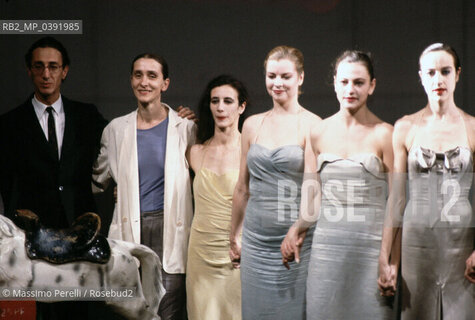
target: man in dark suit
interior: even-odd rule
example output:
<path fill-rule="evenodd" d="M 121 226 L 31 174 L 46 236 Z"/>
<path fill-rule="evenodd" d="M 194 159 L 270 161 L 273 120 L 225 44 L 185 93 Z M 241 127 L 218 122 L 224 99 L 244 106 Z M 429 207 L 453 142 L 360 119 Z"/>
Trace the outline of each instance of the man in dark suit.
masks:
<path fill-rule="evenodd" d="M 12 217 L 17 209 L 30 209 L 38 215 L 42 225 L 53 228 L 62 228 L 70 226 L 75 218 L 88 211 L 96 212 L 91 185 L 92 166 L 98 152 L 102 131 L 107 123 L 94 105 L 72 101 L 61 95 L 60 88 L 69 71 L 69 58 L 66 50 L 60 42 L 51 37 L 44 37 L 35 42 L 30 48 L 25 56 L 28 75 L 32 81 L 35 91 L 24 103 L 0 117 L 0 189 L 4 204 L 5 215 Z M 73 302 L 51 304 L 37 304 L 39 319 L 81 319 L 88 318 L 88 305 Z"/>
<path fill-rule="evenodd" d="M 28 74 L 32 81 L 35 91 L 23 104 L 0 117 L 2 164 L 1 189 L 6 215 L 10 216 L 19 208 L 30 209 L 38 215 L 43 225 L 55 228 L 68 227 L 76 217 L 88 211 L 96 211 L 91 189 L 91 180 L 92 166 L 98 152 L 101 134 L 106 122 L 95 106 L 70 100 L 60 94 L 60 88 L 69 71 L 69 58 L 67 52 L 61 43 L 52 37 L 44 37 L 35 42 L 30 48 L 25 56 L 25 60 Z"/>

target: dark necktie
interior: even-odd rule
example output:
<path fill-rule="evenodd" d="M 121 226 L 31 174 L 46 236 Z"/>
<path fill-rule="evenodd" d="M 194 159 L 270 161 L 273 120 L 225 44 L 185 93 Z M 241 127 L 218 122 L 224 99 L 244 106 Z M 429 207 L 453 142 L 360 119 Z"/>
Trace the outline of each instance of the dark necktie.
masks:
<path fill-rule="evenodd" d="M 48 141 L 50 146 L 56 157 L 57 158 L 59 157 L 58 152 L 58 145 L 56 136 L 55 123 L 53 112 L 53 108 L 50 106 L 45 109 L 48 113 Z"/>

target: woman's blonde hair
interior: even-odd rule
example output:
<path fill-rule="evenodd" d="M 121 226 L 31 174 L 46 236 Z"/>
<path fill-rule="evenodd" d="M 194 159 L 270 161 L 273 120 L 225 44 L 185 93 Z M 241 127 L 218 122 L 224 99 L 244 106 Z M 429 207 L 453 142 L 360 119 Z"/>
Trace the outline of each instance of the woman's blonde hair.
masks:
<path fill-rule="evenodd" d="M 274 48 L 268 53 L 264 62 L 264 68 L 266 69 L 269 60 L 276 60 L 287 59 L 291 61 L 295 64 L 296 70 L 298 74 L 302 74 L 304 70 L 304 58 L 302 53 L 299 49 L 285 45 L 281 45 Z"/>

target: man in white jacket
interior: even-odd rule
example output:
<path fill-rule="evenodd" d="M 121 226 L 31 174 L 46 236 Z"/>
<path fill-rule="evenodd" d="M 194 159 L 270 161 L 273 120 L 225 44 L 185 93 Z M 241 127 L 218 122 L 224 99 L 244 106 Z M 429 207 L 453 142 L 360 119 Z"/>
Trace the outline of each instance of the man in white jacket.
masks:
<path fill-rule="evenodd" d="M 110 238 L 145 244 L 153 249 L 162 260 L 163 284 L 167 292 L 160 304 L 159 313 L 162 319 L 182 319 L 186 313 L 185 275 L 188 241 L 193 213 L 190 176 L 185 155 L 186 149 L 195 142 L 195 125 L 192 121 L 180 118 L 175 111 L 161 101 L 161 93 L 167 90 L 170 81 L 168 77 L 168 65 L 163 58 L 154 54 L 142 54 L 133 59 L 131 71 L 131 86 L 137 99 L 138 109 L 124 116 L 115 119 L 105 128 L 102 136 L 100 153 L 93 170 L 94 187 L 96 192 L 105 190 L 109 181 L 113 179 L 117 184 L 117 200 L 109 233 Z"/>

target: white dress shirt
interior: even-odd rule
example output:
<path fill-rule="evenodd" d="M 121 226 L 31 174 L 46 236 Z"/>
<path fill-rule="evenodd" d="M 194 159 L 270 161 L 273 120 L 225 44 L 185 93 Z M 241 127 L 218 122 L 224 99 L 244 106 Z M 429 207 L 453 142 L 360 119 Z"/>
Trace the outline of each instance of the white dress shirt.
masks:
<path fill-rule="evenodd" d="M 65 115 L 61 95 L 51 106 L 53 109 L 53 114 L 55 122 L 55 126 L 56 136 L 58 144 L 58 157 L 60 157 L 64 133 L 65 123 Z M 45 105 L 37 99 L 35 95 L 34 95 L 31 101 L 35 111 L 38 120 L 47 140 L 49 140 L 48 133 L 48 113 L 45 109 L 50 105 Z"/>

